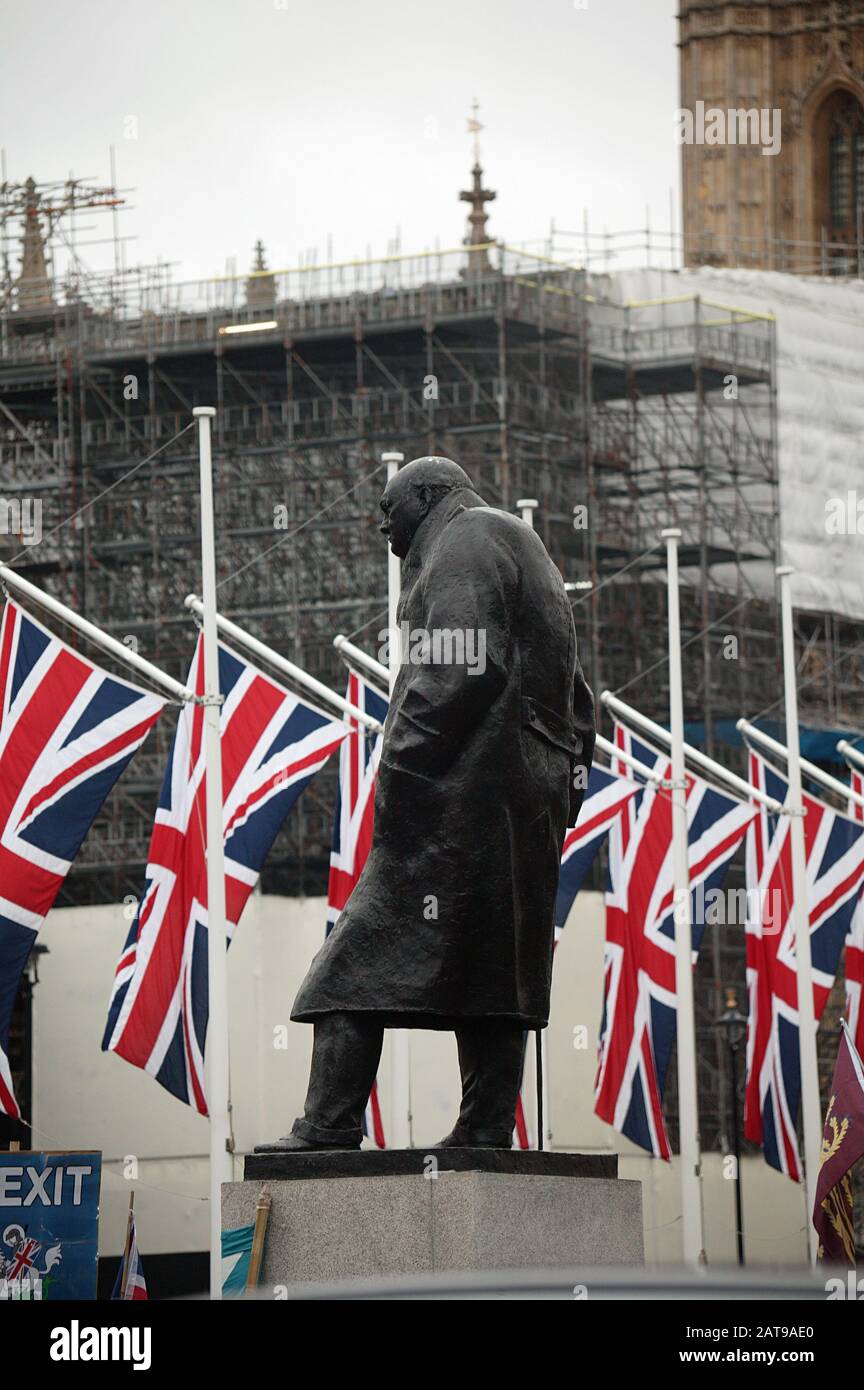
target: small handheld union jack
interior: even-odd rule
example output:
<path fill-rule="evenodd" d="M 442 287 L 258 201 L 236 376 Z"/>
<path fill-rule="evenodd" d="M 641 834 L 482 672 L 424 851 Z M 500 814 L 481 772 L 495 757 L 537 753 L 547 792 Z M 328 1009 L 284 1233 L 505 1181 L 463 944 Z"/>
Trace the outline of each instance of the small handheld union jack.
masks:
<path fill-rule="evenodd" d="M 131 1193 L 127 1222 L 127 1231 L 125 1245 L 111 1299 L 129 1301 L 149 1301 L 149 1296 L 137 1239 L 137 1229 Z"/>

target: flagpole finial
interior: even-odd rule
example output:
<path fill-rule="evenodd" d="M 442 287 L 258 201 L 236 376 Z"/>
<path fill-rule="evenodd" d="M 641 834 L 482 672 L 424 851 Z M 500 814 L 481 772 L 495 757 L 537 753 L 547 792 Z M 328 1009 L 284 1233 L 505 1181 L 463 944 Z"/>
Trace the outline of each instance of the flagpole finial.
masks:
<path fill-rule="evenodd" d="M 480 131 L 484 128 L 479 119 L 479 104 L 476 96 L 472 99 L 471 108 L 471 116 L 469 116 L 467 125 L 468 133 L 474 136 L 473 148 L 474 158 L 474 163 L 479 165 L 480 159 L 479 136 Z"/>

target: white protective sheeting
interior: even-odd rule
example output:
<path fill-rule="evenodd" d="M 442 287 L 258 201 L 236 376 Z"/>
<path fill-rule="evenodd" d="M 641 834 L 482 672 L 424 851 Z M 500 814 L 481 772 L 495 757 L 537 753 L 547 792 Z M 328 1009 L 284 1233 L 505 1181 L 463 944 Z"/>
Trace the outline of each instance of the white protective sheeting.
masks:
<path fill-rule="evenodd" d="M 592 277 L 592 293 L 620 304 L 685 294 L 700 295 L 739 308 L 775 315 L 777 323 L 778 432 L 782 562 L 794 566 L 793 601 L 796 607 L 864 619 L 864 282 L 799 277 L 773 272 L 703 268 L 684 271 L 640 269 Z M 845 499 L 852 492 L 852 505 L 860 504 L 860 533 L 830 534 L 827 524 L 832 499 Z M 767 594 L 774 592 L 773 576 L 760 566 L 750 574 L 751 581 Z M 640 311 L 641 324 L 652 311 Z"/>

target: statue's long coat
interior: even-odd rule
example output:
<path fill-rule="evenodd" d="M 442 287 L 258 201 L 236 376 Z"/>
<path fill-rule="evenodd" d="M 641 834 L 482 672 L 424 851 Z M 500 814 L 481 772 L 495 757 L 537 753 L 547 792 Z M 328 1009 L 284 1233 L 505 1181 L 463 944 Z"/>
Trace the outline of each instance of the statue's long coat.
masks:
<path fill-rule="evenodd" d="M 471 1016 L 511 1018 L 535 1027 L 548 1021 L 554 911 L 565 828 L 575 821 L 594 747 L 593 703 L 577 659 L 574 625 L 564 586 L 539 537 L 518 518 L 485 505 L 473 491 L 462 487 L 441 500 L 420 524 L 403 565 L 399 621 L 415 629 L 485 633 L 485 671 L 472 673 L 467 663 L 402 664 L 387 719 L 376 792 L 372 846 L 363 873 L 337 924 L 315 958 L 295 1002 L 292 1018 L 304 1022 L 334 1011 L 374 1012 L 395 1025 L 446 1029 Z"/>

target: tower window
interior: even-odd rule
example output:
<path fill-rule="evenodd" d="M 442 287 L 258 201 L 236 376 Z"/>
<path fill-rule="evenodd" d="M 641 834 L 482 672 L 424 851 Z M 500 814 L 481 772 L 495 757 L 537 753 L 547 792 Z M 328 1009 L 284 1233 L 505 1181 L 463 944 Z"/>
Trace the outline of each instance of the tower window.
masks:
<path fill-rule="evenodd" d="M 830 172 L 830 197 L 831 221 L 836 227 L 848 222 L 851 209 L 851 169 L 849 157 L 849 141 L 845 131 L 838 131 L 831 137 L 829 162 Z"/>
<path fill-rule="evenodd" d="M 859 127 L 855 134 L 854 165 L 856 196 L 856 204 L 855 213 L 857 221 L 857 207 L 859 203 L 864 202 L 864 128 Z"/>
<path fill-rule="evenodd" d="M 816 181 L 814 205 L 815 239 L 834 243 L 835 249 L 829 254 L 843 258 L 846 253 L 841 249 L 857 241 L 859 208 L 864 209 L 864 108 L 850 91 L 836 89 L 825 101 L 816 116 L 813 128 L 813 164 Z"/>

